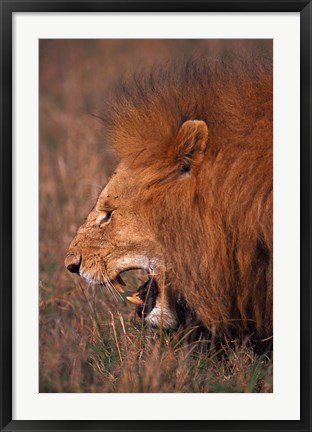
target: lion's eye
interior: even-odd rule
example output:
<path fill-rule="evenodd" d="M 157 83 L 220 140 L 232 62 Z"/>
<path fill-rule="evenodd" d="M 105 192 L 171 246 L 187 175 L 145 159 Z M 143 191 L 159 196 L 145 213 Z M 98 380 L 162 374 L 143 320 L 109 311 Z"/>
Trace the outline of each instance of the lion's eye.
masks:
<path fill-rule="evenodd" d="M 101 225 L 102 223 L 106 223 L 111 219 L 112 213 L 112 211 L 104 211 L 100 221 Z"/>

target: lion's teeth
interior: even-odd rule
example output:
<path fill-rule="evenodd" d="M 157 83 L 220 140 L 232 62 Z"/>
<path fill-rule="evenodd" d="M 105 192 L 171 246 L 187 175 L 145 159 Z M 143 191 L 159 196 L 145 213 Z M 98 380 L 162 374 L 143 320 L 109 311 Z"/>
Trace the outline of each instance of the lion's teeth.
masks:
<path fill-rule="evenodd" d="M 120 293 L 124 293 L 124 290 L 118 282 L 114 281 L 112 283 L 114 288 Z"/>
<path fill-rule="evenodd" d="M 120 275 L 117 275 L 116 279 L 119 284 L 125 286 L 126 286 L 125 282 L 123 280 Z"/>
<path fill-rule="evenodd" d="M 125 298 L 130 302 L 134 303 L 135 304 L 139 304 L 137 305 L 143 304 L 143 302 L 140 298 L 136 297 L 128 296 Z"/>

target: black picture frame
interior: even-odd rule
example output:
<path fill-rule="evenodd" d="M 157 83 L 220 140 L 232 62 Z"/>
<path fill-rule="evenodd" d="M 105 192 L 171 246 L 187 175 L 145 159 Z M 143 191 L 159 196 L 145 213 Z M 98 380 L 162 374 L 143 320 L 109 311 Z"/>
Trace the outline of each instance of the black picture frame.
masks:
<path fill-rule="evenodd" d="M 186 431 L 195 430 L 226 431 L 230 430 L 247 431 L 311 431 L 311 313 L 312 308 L 311 299 L 311 149 L 312 142 L 311 127 L 311 108 L 312 94 L 311 90 L 312 14 L 312 0 L 226 0 L 195 0 L 191 1 L 179 0 L 164 1 L 124 0 L 67 1 L 23 0 L 18 1 L 0 0 L 1 26 L 1 92 L 0 105 L 1 109 L 0 126 L 1 135 L 0 158 L 1 163 L 0 186 L 1 195 L 0 254 L 0 271 L 1 285 L 0 289 L 1 325 L 0 333 L 1 341 L 0 364 L 0 431 L 59 431 L 88 430 L 120 431 L 143 430 L 160 431 L 173 430 Z M 300 196 L 301 200 L 301 247 L 301 295 L 300 300 L 301 312 L 300 319 L 301 331 L 300 335 L 301 357 L 301 399 L 300 420 L 296 421 L 257 421 L 100 421 L 12 421 L 12 233 L 12 14 L 16 12 L 107 12 L 105 11 L 120 12 L 277 12 L 300 12 L 300 81 L 301 113 L 300 128 L 301 140 L 300 144 L 301 184 Z"/>

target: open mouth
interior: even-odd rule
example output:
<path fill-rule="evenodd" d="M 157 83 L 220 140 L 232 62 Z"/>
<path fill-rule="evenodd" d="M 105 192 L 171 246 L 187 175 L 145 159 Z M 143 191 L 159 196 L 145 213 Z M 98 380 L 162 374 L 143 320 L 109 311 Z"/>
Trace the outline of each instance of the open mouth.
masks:
<path fill-rule="evenodd" d="M 159 292 L 159 289 L 156 281 L 152 275 L 148 273 L 147 275 L 147 279 L 144 283 L 139 286 L 135 292 L 130 292 L 127 290 L 127 286 L 122 277 L 119 273 L 111 282 L 117 292 L 124 294 L 126 299 L 137 306 L 136 310 L 139 317 L 141 318 L 146 316 L 154 309 Z M 135 269 L 129 269 L 121 273 L 123 274 L 128 273 L 129 271 Z"/>

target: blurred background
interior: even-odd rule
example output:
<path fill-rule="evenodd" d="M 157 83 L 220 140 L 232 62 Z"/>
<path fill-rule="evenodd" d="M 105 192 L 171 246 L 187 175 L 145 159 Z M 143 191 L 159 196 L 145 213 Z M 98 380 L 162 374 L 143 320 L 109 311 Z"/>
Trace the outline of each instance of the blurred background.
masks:
<path fill-rule="evenodd" d="M 40 40 L 40 210 L 40 279 L 39 283 L 40 301 L 40 392 L 215 392 L 272 391 L 272 364 L 269 358 L 254 353 L 247 340 L 242 344 L 233 341 L 223 348 L 225 356 L 216 355 L 215 351 L 204 342 L 191 345 L 186 342 L 185 334 L 167 335 L 161 341 L 157 331 L 144 328 L 135 316 L 133 305 L 114 299 L 107 293 L 84 284 L 65 269 L 64 260 L 69 245 L 77 229 L 89 212 L 115 166 L 114 155 L 106 143 L 99 120 L 90 114 L 99 111 L 107 93 L 119 79 L 130 76 L 138 68 L 151 68 L 157 64 L 195 55 L 212 56 L 234 51 L 252 51 L 259 46 L 271 50 L 273 41 L 267 40 Z M 127 277 L 135 290 L 135 279 L 131 274 Z"/>

